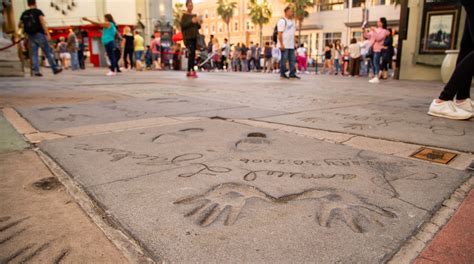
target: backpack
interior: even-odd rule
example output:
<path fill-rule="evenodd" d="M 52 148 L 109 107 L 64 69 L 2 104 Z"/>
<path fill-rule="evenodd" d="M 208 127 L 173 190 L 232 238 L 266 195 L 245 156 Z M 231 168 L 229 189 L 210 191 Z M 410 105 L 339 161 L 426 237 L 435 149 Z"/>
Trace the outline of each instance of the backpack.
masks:
<path fill-rule="evenodd" d="M 34 34 L 42 31 L 42 27 L 40 23 L 38 18 L 34 15 L 32 11 L 28 11 L 23 14 L 22 19 L 24 30 L 26 33 L 30 34 Z"/>
<path fill-rule="evenodd" d="M 278 41 L 278 22 L 276 26 L 275 24 L 274 30 L 272 36 L 272 41 L 275 43 L 279 42 Z M 285 30 L 286 28 L 286 19 L 284 19 L 285 23 Z M 283 19 L 282 17 L 281 19 Z"/>

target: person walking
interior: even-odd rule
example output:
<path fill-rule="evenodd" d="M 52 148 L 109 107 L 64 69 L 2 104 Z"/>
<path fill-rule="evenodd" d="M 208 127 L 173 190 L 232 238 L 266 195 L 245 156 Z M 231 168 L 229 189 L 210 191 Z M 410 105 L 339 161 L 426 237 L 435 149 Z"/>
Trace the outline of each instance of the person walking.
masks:
<path fill-rule="evenodd" d="M 116 61 L 117 59 L 116 66 L 117 66 L 116 71 L 117 73 L 121 73 L 120 66 L 120 60 L 122 57 L 122 46 L 123 38 L 120 33 L 121 32 L 117 31 L 114 39 L 115 43 L 115 50 L 114 48 L 115 55 Z"/>
<path fill-rule="evenodd" d="M 384 45 L 385 38 L 387 37 L 389 33 L 387 30 L 387 20 L 385 17 L 381 17 L 377 22 L 377 27 L 373 27 L 368 31 L 364 29 L 364 37 L 369 39 L 372 47 L 373 53 L 373 57 L 372 61 L 374 77 L 368 82 L 376 84 L 379 83 L 379 76 L 381 60 L 381 51 Z"/>
<path fill-rule="evenodd" d="M 145 46 L 144 45 L 144 40 L 139 31 L 135 29 L 134 40 L 135 62 L 135 66 L 137 71 L 142 71 L 143 69 L 143 63 Z"/>
<path fill-rule="evenodd" d="M 270 73 L 272 70 L 272 47 L 271 47 L 269 42 L 266 42 L 264 48 L 264 62 L 263 73 Z"/>
<path fill-rule="evenodd" d="M 117 30 L 116 24 L 111 14 L 105 14 L 104 17 L 105 22 L 103 23 L 94 21 L 88 18 L 84 17 L 83 20 L 92 24 L 103 28 L 101 40 L 106 50 L 106 52 L 110 62 L 110 70 L 107 74 L 107 76 L 115 76 L 117 67 L 117 60 L 115 56 L 115 38 Z"/>
<path fill-rule="evenodd" d="M 78 38 L 78 57 L 79 65 L 80 69 L 84 70 L 85 68 L 85 58 L 86 60 L 85 53 L 85 46 L 83 38 L 79 37 L 81 38 Z"/>
<path fill-rule="evenodd" d="M 332 58 L 333 51 L 332 53 L 333 48 L 332 44 L 327 44 L 324 49 L 324 63 L 323 67 L 322 72 L 326 74 L 330 74 L 333 69 L 333 65 L 332 62 L 333 62 Z"/>
<path fill-rule="evenodd" d="M 67 70 L 69 67 L 70 63 L 71 55 L 68 51 L 68 48 L 65 37 L 61 37 L 60 36 L 58 45 L 59 59 L 60 57 L 62 67 Z"/>
<path fill-rule="evenodd" d="M 348 50 L 349 48 L 350 63 L 349 68 L 350 72 L 350 76 L 354 77 L 355 76 L 359 76 L 360 72 L 361 49 L 360 45 L 355 38 L 352 38 Z"/>
<path fill-rule="evenodd" d="M 300 79 L 296 74 L 295 69 L 295 65 L 296 61 L 295 56 L 295 33 L 296 29 L 295 24 L 292 20 L 294 15 L 294 12 L 291 6 L 287 6 L 284 10 L 284 16 L 279 21 L 277 25 L 278 37 L 278 45 L 281 50 L 282 56 L 280 64 L 280 77 L 284 79 Z M 290 71 L 289 76 L 285 75 L 287 70 L 286 64 L 288 60 Z"/>
<path fill-rule="evenodd" d="M 434 99 L 429 108 L 428 114 L 434 116 L 458 120 L 463 120 L 470 119 L 473 115 L 473 102 L 470 98 L 470 94 L 472 79 L 474 75 L 474 1 L 470 0 L 460 0 L 467 13 L 464 30 L 461 42 L 461 46 L 455 70 L 450 79 L 444 88 L 438 99 Z"/>
<path fill-rule="evenodd" d="M 278 43 L 274 42 L 273 44 L 272 53 L 272 63 L 273 73 L 277 73 L 279 72 L 279 68 L 281 57 L 281 50 L 278 46 Z"/>
<path fill-rule="evenodd" d="M 332 51 L 333 64 L 335 72 L 335 75 L 338 75 L 341 70 L 341 64 L 343 55 L 342 54 L 342 47 L 340 43 L 340 40 L 336 40 L 333 46 Z"/>
<path fill-rule="evenodd" d="M 389 68 L 391 68 L 392 59 L 394 52 L 392 29 L 388 29 L 388 34 L 384 41 L 383 47 L 381 51 L 381 56 L 382 60 L 381 67 L 382 72 L 381 77 L 383 79 L 388 79 L 388 72 Z"/>
<path fill-rule="evenodd" d="M 155 70 L 161 70 L 161 40 L 159 36 L 155 32 L 156 36 L 154 35 L 152 36 L 152 40 L 150 44 L 152 54 L 152 58 Z"/>
<path fill-rule="evenodd" d="M 222 51 L 222 55 L 221 60 L 222 66 L 224 70 L 229 71 L 229 65 L 228 61 L 230 57 L 230 46 L 227 38 L 225 38 L 221 49 Z"/>
<path fill-rule="evenodd" d="M 186 0 L 186 6 L 187 10 L 182 16 L 181 23 L 181 27 L 184 39 L 185 46 L 186 46 L 189 52 L 188 61 L 187 77 L 192 77 L 196 78 L 197 76 L 194 68 L 195 64 L 197 43 L 197 39 L 199 34 L 199 30 L 201 27 L 202 19 L 195 14 L 193 14 L 193 8 L 194 8 L 192 0 Z"/>
<path fill-rule="evenodd" d="M 123 57 L 124 63 L 124 67 L 129 70 L 134 68 L 134 59 L 133 61 L 134 53 L 134 37 L 131 31 L 131 27 L 126 26 L 123 30 L 123 36 L 122 45 L 124 48 Z"/>
<path fill-rule="evenodd" d="M 67 41 L 67 51 L 70 55 L 71 61 L 71 70 L 73 70 L 74 71 L 79 69 L 79 64 L 78 55 L 77 50 L 78 52 L 78 46 L 76 34 L 75 35 L 74 31 L 71 31 L 68 36 Z"/>
<path fill-rule="evenodd" d="M 360 45 L 361 51 L 360 49 L 361 57 L 361 63 L 360 74 L 365 76 L 365 75 L 369 76 L 369 74 L 371 66 L 370 62 L 371 58 L 371 52 L 370 41 L 366 38 L 364 38 L 364 40 Z"/>
<path fill-rule="evenodd" d="M 32 72 L 34 76 L 41 77 L 42 75 L 39 68 L 39 58 L 38 51 L 41 47 L 41 49 L 48 62 L 51 67 L 53 74 L 57 74 L 63 71 L 57 64 L 54 59 L 53 54 L 48 42 L 51 38 L 48 28 L 46 24 L 44 13 L 39 9 L 37 7 L 36 0 L 28 0 L 27 3 L 29 9 L 23 12 L 20 18 L 19 28 L 22 28 L 28 37 L 28 41 L 32 54 L 30 54 L 32 62 Z"/>
<path fill-rule="evenodd" d="M 304 44 L 301 44 L 299 48 L 298 48 L 296 52 L 297 56 L 298 71 L 302 73 L 303 72 L 306 74 L 310 73 L 307 70 L 307 59 L 308 57 L 307 50 L 304 46 Z"/>

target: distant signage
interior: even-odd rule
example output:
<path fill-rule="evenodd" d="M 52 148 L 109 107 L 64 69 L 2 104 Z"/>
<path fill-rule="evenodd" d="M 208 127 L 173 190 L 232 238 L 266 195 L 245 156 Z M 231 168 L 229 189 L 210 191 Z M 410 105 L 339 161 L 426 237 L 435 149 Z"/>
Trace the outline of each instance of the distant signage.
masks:
<path fill-rule="evenodd" d="M 457 0 L 424 0 L 422 25 L 422 33 L 420 37 L 420 47 L 419 54 L 444 54 L 446 50 L 456 49 L 456 40 L 458 33 L 460 14 L 461 16 L 461 3 Z"/>

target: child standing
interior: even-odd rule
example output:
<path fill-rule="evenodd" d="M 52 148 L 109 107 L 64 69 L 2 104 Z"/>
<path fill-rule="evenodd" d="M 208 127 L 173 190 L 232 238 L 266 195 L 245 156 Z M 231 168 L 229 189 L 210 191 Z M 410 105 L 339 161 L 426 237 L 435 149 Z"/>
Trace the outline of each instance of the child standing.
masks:
<path fill-rule="evenodd" d="M 350 67 L 350 75 L 353 77 L 357 75 L 358 77 L 360 72 L 361 51 L 361 47 L 360 45 L 354 37 L 352 40 L 351 38 L 351 43 L 349 46 L 350 64 L 349 69 Z"/>
<path fill-rule="evenodd" d="M 307 50 L 304 46 L 304 44 L 301 44 L 297 51 L 296 50 L 297 55 L 298 71 L 301 72 L 304 70 L 305 73 L 308 74 L 307 67 L 307 59 L 308 55 L 307 54 Z"/>

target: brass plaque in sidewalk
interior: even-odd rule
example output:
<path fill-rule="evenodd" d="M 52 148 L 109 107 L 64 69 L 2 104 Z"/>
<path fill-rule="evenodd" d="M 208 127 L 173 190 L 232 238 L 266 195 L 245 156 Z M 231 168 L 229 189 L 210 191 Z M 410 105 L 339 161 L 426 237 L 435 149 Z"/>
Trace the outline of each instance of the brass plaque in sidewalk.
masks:
<path fill-rule="evenodd" d="M 435 149 L 429 148 L 423 148 L 425 147 L 421 148 L 411 155 L 411 157 L 412 157 L 423 160 L 439 163 L 443 164 L 447 164 L 453 160 L 458 154 L 450 152 Z"/>

